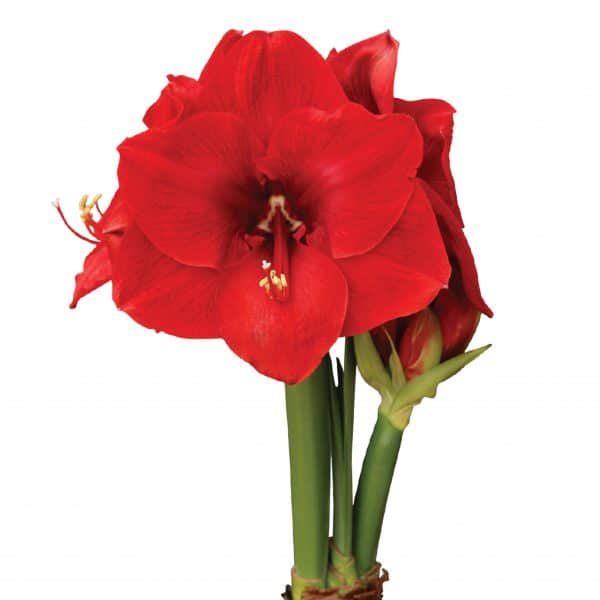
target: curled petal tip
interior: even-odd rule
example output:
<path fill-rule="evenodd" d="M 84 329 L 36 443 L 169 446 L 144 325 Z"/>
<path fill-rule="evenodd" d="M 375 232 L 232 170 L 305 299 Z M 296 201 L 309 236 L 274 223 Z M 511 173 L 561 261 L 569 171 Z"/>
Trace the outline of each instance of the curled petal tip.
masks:
<path fill-rule="evenodd" d="M 384 34 L 396 49 L 399 47 L 399 42 L 392 34 L 390 29 L 388 28 L 384 33 Z"/>

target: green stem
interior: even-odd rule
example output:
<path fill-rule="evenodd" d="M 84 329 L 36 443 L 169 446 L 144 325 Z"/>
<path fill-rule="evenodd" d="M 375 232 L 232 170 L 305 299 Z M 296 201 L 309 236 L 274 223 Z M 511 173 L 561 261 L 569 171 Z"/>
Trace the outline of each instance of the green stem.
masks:
<path fill-rule="evenodd" d="M 387 500 L 398 455 L 402 438 L 402 432 L 391 425 L 387 418 L 380 413 L 373 431 L 363 463 L 354 505 L 354 555 L 356 559 L 359 576 L 365 575 L 375 564 Z"/>
<path fill-rule="evenodd" d="M 345 447 L 345 452 L 350 483 L 350 496 L 352 496 L 352 458 L 355 398 L 356 366 L 356 362 L 353 338 L 347 337 L 345 342 L 343 389 Z"/>
<path fill-rule="evenodd" d="M 320 587 L 325 587 L 327 583 L 329 520 L 330 468 L 329 359 L 327 355 L 315 372 L 302 382 L 294 385 L 285 385 L 289 444 L 294 547 L 294 562 L 296 573 L 300 578 L 321 581 Z"/>
<path fill-rule="evenodd" d="M 352 454 L 356 365 L 352 338 L 346 338 L 344 362 L 344 368 L 337 360 L 338 386 L 335 386 L 332 373 L 330 373 L 330 391 L 332 450 L 333 499 L 333 536 L 330 554 L 329 587 L 335 587 L 353 584 L 357 578 L 355 563 L 352 554 L 353 503 Z"/>
<path fill-rule="evenodd" d="M 356 365 L 352 338 L 346 338 L 343 371 L 338 362 L 338 379 L 340 383 L 340 388 L 334 390 L 338 395 L 333 396 L 332 411 L 336 405 L 337 411 L 333 415 L 334 449 L 333 456 L 334 512 L 333 538 L 336 546 L 345 556 L 352 556 L 352 503 L 353 499 L 352 478 L 352 455 L 354 416 L 354 408 Z"/>
<path fill-rule="evenodd" d="M 350 512 L 348 514 L 348 500 L 346 496 L 347 484 L 347 474 L 345 466 L 345 448 L 344 441 L 345 437 L 344 426 L 342 388 L 335 386 L 332 374 L 330 370 L 330 405 L 331 427 L 332 462 L 333 504 L 333 541 L 344 554 L 348 546 L 348 539 L 351 535 L 351 523 L 352 495 L 349 500 Z M 342 381 L 341 366 L 338 361 L 338 381 Z"/>

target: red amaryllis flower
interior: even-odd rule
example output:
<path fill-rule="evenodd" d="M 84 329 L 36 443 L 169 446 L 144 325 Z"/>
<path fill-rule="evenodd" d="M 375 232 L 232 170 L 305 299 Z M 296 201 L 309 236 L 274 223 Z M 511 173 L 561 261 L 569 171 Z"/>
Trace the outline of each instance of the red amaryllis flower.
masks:
<path fill-rule="evenodd" d="M 435 213 L 453 266 L 454 286 L 470 305 L 488 316 L 492 316 L 492 312 L 481 296 L 475 264 L 469 245 L 462 229 L 463 224 L 458 205 L 454 181 L 450 169 L 449 155 L 452 138 L 454 109 L 445 101 L 433 99 L 406 101 L 392 97 L 397 58 L 398 42 L 387 32 L 354 44 L 340 52 L 332 50 L 328 59 L 350 100 L 360 103 L 375 114 L 386 114 L 391 112 L 409 115 L 414 118 L 424 139 L 424 156 L 417 175 L 424 183 L 424 189 Z"/>
<path fill-rule="evenodd" d="M 450 270 L 441 236 L 424 187 L 414 179 L 422 159 L 422 138 L 413 119 L 405 115 L 376 116 L 347 100 L 329 66 L 303 39 L 289 32 L 239 34 L 230 31 L 218 46 L 197 82 L 188 78 L 174 78 L 145 116 L 150 129 L 121 143 L 118 198 L 127 213 L 127 222 L 109 255 L 115 304 L 145 326 L 183 337 L 203 338 L 222 337 L 235 352 L 265 374 L 293 384 L 310 374 L 338 336 L 360 333 L 393 316 L 412 313 L 426 306 L 447 283 Z"/>

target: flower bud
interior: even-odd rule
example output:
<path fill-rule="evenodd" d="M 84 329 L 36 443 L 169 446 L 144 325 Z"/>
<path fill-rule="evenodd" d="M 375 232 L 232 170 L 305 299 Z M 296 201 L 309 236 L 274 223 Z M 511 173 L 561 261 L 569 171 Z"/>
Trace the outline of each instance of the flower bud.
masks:
<path fill-rule="evenodd" d="M 465 351 L 477 328 L 481 314 L 462 294 L 451 289 L 445 289 L 440 291 L 433 305 L 436 314 L 439 320 L 443 342 L 442 355 L 442 361 L 453 357 Z"/>
<path fill-rule="evenodd" d="M 400 341 L 399 354 L 400 360 L 404 368 L 404 372 L 407 380 L 411 380 L 429 370 L 440 362 L 442 354 L 442 333 L 438 319 L 431 309 L 427 308 L 412 316 Z"/>
<path fill-rule="evenodd" d="M 391 388 L 392 382 L 390 374 L 377 349 L 372 336 L 368 332 L 354 336 L 354 347 L 357 366 L 365 382 L 382 393 Z"/>

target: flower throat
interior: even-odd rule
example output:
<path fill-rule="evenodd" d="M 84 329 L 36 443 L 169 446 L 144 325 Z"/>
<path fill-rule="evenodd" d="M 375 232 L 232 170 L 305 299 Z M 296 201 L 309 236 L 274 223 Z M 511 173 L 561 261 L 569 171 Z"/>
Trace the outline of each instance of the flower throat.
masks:
<path fill-rule="evenodd" d="M 269 197 L 268 204 L 269 208 L 267 216 L 258 224 L 258 229 L 272 234 L 273 240 L 272 261 L 262 260 L 262 268 L 267 274 L 259 280 L 259 286 L 264 289 L 269 298 L 279 301 L 286 301 L 289 297 L 290 274 L 289 263 L 289 236 L 298 230 L 303 225 L 302 221 L 293 218 L 287 209 L 285 196 L 278 194 L 274 194 Z"/>

